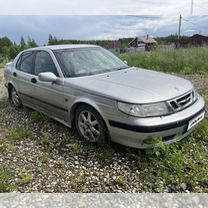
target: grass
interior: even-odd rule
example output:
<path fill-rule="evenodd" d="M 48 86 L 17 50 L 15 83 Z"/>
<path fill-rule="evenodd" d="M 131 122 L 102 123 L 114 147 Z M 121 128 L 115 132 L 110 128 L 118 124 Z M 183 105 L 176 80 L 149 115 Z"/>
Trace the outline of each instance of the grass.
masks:
<path fill-rule="evenodd" d="M 42 138 L 40 142 L 42 145 L 46 145 L 46 146 L 50 144 L 50 140 L 51 136 L 49 133 L 45 132 L 45 134 L 44 132 Z"/>
<path fill-rule="evenodd" d="M 31 171 L 21 170 L 18 174 L 19 180 L 19 184 L 23 185 L 27 184 L 31 182 L 33 178 L 32 173 Z"/>
<path fill-rule="evenodd" d="M 0 63 L 0 68 L 4 68 L 5 67 L 5 63 Z"/>
<path fill-rule="evenodd" d="M 157 184 L 165 184 L 165 188 L 166 187 L 170 186 L 172 191 L 177 190 L 188 190 L 192 192 L 208 192 L 208 153 L 207 149 L 208 141 L 208 120 L 206 119 L 190 137 L 174 144 L 168 145 L 161 144 L 160 146 L 146 151 L 146 154 L 138 158 L 138 169 L 140 174 L 138 174 L 138 180 L 145 181 L 149 191 L 155 191 L 156 186 L 160 191 L 165 191 Z"/>
<path fill-rule="evenodd" d="M 96 152 L 96 158 L 102 163 L 106 162 L 110 162 L 113 158 L 115 154 L 115 150 L 111 145 L 107 144 L 105 144 L 105 145 L 97 147 Z"/>
<path fill-rule="evenodd" d="M 57 167 L 62 168 L 66 167 L 65 166 L 65 161 L 63 160 L 59 160 L 57 163 Z"/>
<path fill-rule="evenodd" d="M 24 128 L 22 128 L 18 130 L 11 131 L 8 133 L 8 137 L 14 141 L 18 141 L 21 140 L 25 138 L 32 138 L 33 136 L 33 132 L 31 130 Z"/>
<path fill-rule="evenodd" d="M 44 114 L 40 112 L 36 111 L 33 111 L 31 115 L 31 117 L 34 122 L 39 122 L 44 121 L 42 122 L 49 121 L 50 121 L 50 118 Z"/>
<path fill-rule="evenodd" d="M 208 103 L 208 96 L 204 96 L 204 98 L 207 105 Z"/>
<path fill-rule="evenodd" d="M 13 172 L 10 170 L 4 169 L 0 168 L 0 193 L 9 192 L 13 191 L 15 188 L 15 187 L 11 185 L 10 180 L 13 176 Z"/>
<path fill-rule="evenodd" d="M 7 147 L 4 141 L 0 140 L 0 155 L 5 153 L 7 151 Z"/>
<path fill-rule="evenodd" d="M 126 177 L 123 175 L 119 175 L 116 180 L 116 182 L 118 185 L 122 185 L 122 186 L 126 184 Z"/>
<path fill-rule="evenodd" d="M 158 71 L 168 72 L 172 72 L 186 74 L 191 74 L 195 73 L 200 74 L 208 74 L 208 48 L 191 48 L 187 49 L 183 49 L 166 51 L 159 51 L 159 50 L 148 52 L 132 52 L 125 54 L 120 55 L 121 60 L 126 60 L 130 66 L 132 66 L 151 69 Z"/>
<path fill-rule="evenodd" d="M 71 144 L 67 145 L 69 146 L 69 150 L 72 152 L 73 152 L 74 155 L 79 155 L 80 151 L 80 146 L 76 143 Z"/>
<path fill-rule="evenodd" d="M 17 147 L 12 144 L 8 143 L 4 141 L 0 140 L 0 155 L 1 155 L 9 151 L 14 152 L 15 152 Z"/>

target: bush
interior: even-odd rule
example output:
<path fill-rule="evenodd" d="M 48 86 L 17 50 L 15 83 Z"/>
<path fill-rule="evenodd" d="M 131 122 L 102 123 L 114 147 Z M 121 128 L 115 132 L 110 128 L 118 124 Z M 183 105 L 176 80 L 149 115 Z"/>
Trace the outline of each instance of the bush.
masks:
<path fill-rule="evenodd" d="M 20 51 L 20 47 L 16 46 L 18 45 L 14 45 L 10 47 L 9 50 L 9 56 L 12 60 L 13 59 L 17 56 Z"/>

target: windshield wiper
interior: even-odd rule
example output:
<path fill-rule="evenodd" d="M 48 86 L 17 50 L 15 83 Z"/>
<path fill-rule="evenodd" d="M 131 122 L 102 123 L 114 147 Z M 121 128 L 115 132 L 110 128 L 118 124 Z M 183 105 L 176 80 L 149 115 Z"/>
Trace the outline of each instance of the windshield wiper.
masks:
<path fill-rule="evenodd" d="M 117 70 L 121 70 L 125 69 L 130 68 L 128 65 L 127 67 L 123 67 L 117 68 Z"/>

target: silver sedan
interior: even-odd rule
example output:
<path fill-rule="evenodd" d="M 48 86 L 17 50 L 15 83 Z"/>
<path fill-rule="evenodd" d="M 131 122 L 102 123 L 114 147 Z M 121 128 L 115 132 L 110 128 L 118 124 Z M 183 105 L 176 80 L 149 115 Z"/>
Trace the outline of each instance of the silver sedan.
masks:
<path fill-rule="evenodd" d="M 156 145 L 161 141 L 168 144 L 179 140 L 189 135 L 204 118 L 205 110 L 205 103 L 203 99 L 196 91 L 192 83 L 184 79 L 158 72 L 134 67 L 130 67 L 124 62 L 108 51 L 98 46 L 90 45 L 59 45 L 55 46 L 48 46 L 25 50 L 19 54 L 11 64 L 7 65 L 5 72 L 6 85 L 8 89 L 9 97 L 14 105 L 17 107 L 24 105 L 44 113 L 67 126 L 76 128 L 80 136 L 91 142 L 105 142 L 109 140 L 128 146 L 139 148 L 148 148 Z"/>

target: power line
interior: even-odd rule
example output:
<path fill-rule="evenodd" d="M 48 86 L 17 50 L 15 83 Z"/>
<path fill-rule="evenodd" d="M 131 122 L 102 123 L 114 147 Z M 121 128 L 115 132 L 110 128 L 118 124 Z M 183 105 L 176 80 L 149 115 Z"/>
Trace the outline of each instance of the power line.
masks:
<path fill-rule="evenodd" d="M 193 0 L 191 0 L 191 15 L 193 15 Z"/>
<path fill-rule="evenodd" d="M 184 18 L 183 19 L 183 20 L 193 25 L 199 26 L 198 25 L 198 24 L 191 22 L 191 21 Z"/>
<path fill-rule="evenodd" d="M 194 7 L 198 7 L 200 9 L 206 11 L 204 10 L 208 11 L 208 9 L 200 6 L 194 3 L 194 0 L 191 0 L 191 5 L 190 14 L 192 17 L 193 13 Z"/>
<path fill-rule="evenodd" d="M 206 11 L 204 10 L 208 11 L 208 9 L 206 8 L 204 8 L 198 5 L 193 5 L 196 7 L 200 9 Z"/>
<path fill-rule="evenodd" d="M 200 31 L 202 28 L 202 27 L 198 25 L 198 24 L 193 22 L 189 20 L 184 18 L 180 15 L 179 18 L 179 24 L 178 35 L 178 39 L 180 39 L 181 31 L 182 20 L 183 21 L 188 22 L 188 23 L 193 25 L 195 29 Z"/>

